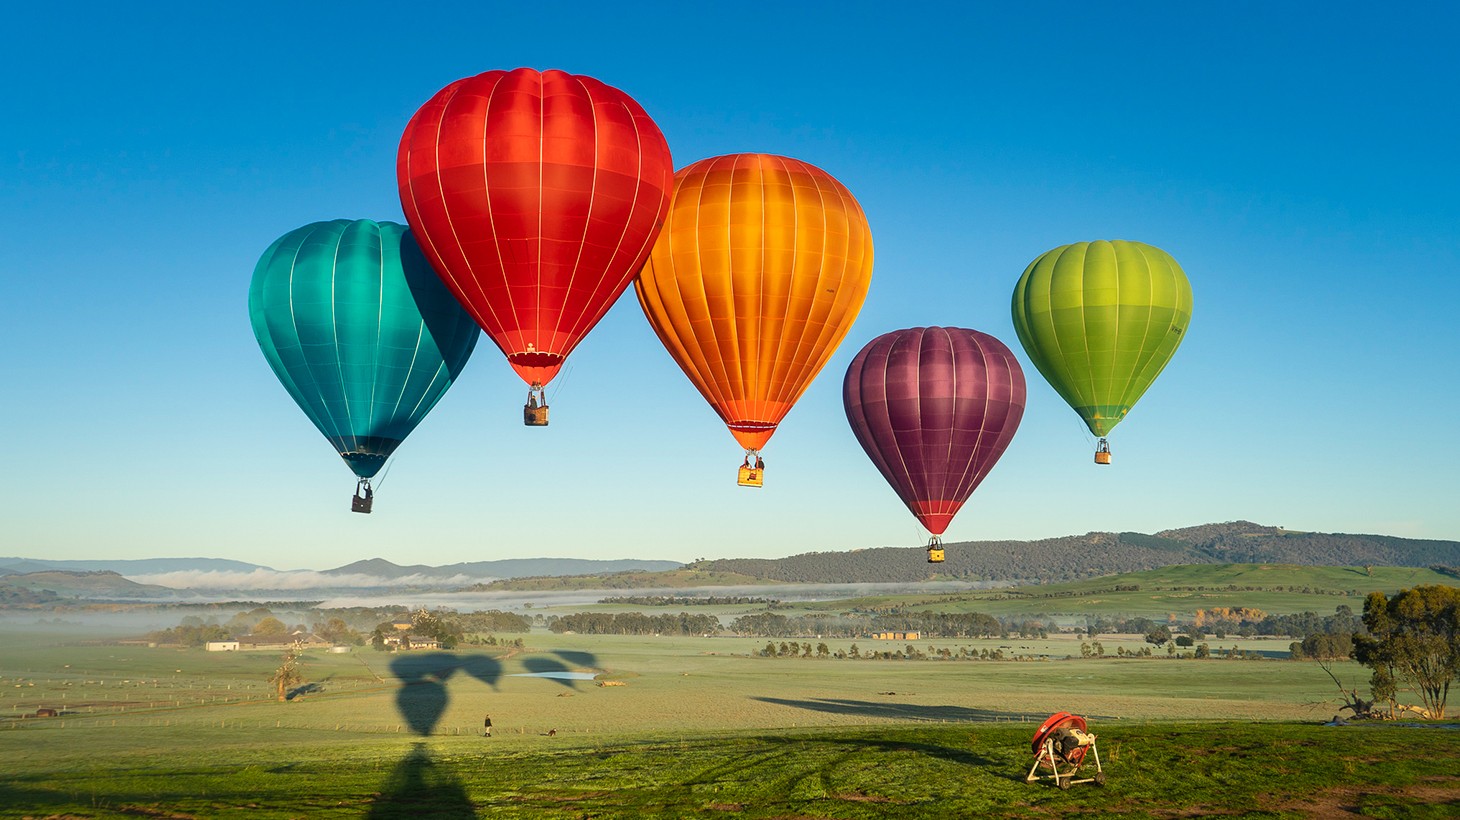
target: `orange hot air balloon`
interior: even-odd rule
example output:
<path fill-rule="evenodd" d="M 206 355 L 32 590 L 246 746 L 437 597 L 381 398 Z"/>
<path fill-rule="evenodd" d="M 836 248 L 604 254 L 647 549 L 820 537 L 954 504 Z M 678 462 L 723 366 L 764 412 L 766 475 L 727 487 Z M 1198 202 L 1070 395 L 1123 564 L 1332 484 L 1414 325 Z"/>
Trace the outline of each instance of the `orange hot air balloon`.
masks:
<path fill-rule="evenodd" d="M 845 336 L 860 310 L 870 283 L 873 260 L 872 234 L 860 206 L 845 186 L 816 166 L 787 157 L 748 153 L 701 160 L 676 172 L 669 216 L 635 287 L 643 311 L 665 347 L 747 452 L 740 473 L 741 485 L 761 486 L 764 465 L 758 453 Z"/>

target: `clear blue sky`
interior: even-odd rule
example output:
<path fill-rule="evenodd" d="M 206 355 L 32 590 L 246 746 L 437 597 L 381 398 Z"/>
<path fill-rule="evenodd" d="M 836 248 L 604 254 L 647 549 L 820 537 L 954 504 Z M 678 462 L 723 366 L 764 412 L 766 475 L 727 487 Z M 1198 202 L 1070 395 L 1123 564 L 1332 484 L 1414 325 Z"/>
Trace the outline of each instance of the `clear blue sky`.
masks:
<path fill-rule="evenodd" d="M 900 327 L 951 323 L 991 332 L 1019 352 L 1031 384 L 1026 417 L 1009 450 L 951 527 L 946 539 L 1034 538 L 1098 530 L 1146 530 L 1243 518 L 1295 528 L 1460 539 L 1455 409 L 1460 406 L 1460 172 L 1453 6 L 1332 3 L 916 5 L 872 4 L 462 4 L 451 10 L 358 3 L 147 7 L 28 4 L 8 12 L 1 98 L 0 424 L 8 435 L 0 491 L 0 555 L 64 558 L 210 555 L 291 568 L 327 568 L 365 557 L 431 564 L 525 556 L 672 558 L 759 556 L 923 543 L 918 527 L 855 443 L 840 407 L 840 380 L 853 353 L 874 336 Z M 761 492 L 733 486 L 738 447 L 659 346 L 632 297 L 619 302 L 553 385 L 551 428 L 521 426 L 522 385 L 485 339 L 458 383 L 397 454 L 368 517 L 347 511 L 353 476 L 278 385 L 251 336 L 245 300 L 254 262 L 276 237 L 307 222 L 335 218 L 402 219 L 393 169 L 398 138 L 410 114 L 441 86 L 470 73 L 526 65 L 592 75 L 634 96 L 664 130 L 677 165 L 738 150 L 787 154 L 823 167 L 852 189 L 870 218 L 877 256 L 870 294 L 852 333 L 765 450 L 770 473 Z M 1085 429 L 1019 351 L 1007 306 L 1015 280 L 1036 254 L 1070 241 L 1139 239 L 1172 252 L 1193 282 L 1196 313 L 1182 349 L 1112 438 L 1116 464 L 1097 469 Z"/>

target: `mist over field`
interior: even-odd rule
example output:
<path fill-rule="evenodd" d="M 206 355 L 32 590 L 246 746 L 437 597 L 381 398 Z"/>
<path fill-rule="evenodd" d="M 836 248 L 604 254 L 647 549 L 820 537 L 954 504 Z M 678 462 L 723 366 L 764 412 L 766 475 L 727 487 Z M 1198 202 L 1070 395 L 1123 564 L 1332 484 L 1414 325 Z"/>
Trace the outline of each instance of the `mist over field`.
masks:
<path fill-rule="evenodd" d="M 232 590 L 275 591 L 326 590 L 423 587 L 451 589 L 478 583 L 487 583 L 497 578 L 459 574 L 444 577 L 416 573 L 397 577 L 388 577 L 359 573 L 335 574 L 311 570 L 285 571 L 259 568 L 251 571 L 188 570 L 142 574 L 123 574 L 126 578 L 138 583 L 158 585 L 179 590 Z"/>
<path fill-rule="evenodd" d="M 392 604 L 407 604 L 412 608 L 445 608 L 467 613 L 495 609 L 521 609 L 526 603 L 536 607 L 578 606 L 595 604 L 605 598 L 624 596 L 725 597 L 760 597 L 786 601 L 823 601 L 866 596 L 923 593 L 929 594 L 1011 587 L 1014 583 L 1005 581 L 948 581 L 914 583 L 800 584 L 644 588 L 626 589 L 514 590 L 471 592 L 383 593 L 378 594 L 334 596 L 320 603 L 321 608 L 376 607 Z"/>
<path fill-rule="evenodd" d="M 188 609 L 93 610 L 71 611 L 56 614 L 8 610 L 0 610 L 0 639 L 7 646 L 31 642 L 65 646 L 77 642 L 140 638 L 150 632 L 176 627 L 187 616 L 195 616 L 206 622 L 226 623 L 235 615 L 255 609 L 257 604 L 241 602 L 235 605 L 223 604 L 207 611 Z M 306 605 L 280 606 L 276 604 L 269 607 L 274 616 L 290 624 L 311 622 L 319 616 Z"/>

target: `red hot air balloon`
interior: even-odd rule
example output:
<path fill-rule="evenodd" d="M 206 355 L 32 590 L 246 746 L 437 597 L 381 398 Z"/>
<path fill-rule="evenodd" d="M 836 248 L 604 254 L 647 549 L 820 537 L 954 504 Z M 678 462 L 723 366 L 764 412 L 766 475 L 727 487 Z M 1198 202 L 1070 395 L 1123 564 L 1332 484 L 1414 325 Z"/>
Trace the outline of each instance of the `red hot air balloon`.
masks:
<path fill-rule="evenodd" d="M 591 77 L 521 68 L 511 71 L 490 71 L 448 84 L 419 109 L 405 128 L 398 152 L 397 174 L 403 210 L 424 252 L 451 291 L 529 385 L 528 424 L 546 424 L 546 406 L 538 407 L 542 389 L 558 372 L 565 359 L 630 284 L 646 260 L 667 213 L 674 177 L 668 144 L 654 122 L 630 96 Z"/>
<path fill-rule="evenodd" d="M 921 524 L 930 531 L 929 562 L 943 561 L 940 537 L 956 513 L 996 463 L 1011 440 L 1023 415 L 1026 393 L 1024 373 L 1009 348 L 989 334 L 962 328 L 928 327 L 894 331 L 873 339 L 852 360 L 843 383 L 844 407 L 853 432 L 869 457 Z"/>

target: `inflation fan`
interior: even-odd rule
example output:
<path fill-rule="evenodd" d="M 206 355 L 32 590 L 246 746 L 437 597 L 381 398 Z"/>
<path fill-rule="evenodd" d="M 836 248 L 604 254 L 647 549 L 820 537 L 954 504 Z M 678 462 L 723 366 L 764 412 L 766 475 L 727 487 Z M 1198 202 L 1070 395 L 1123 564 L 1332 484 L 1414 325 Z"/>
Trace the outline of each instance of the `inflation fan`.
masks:
<path fill-rule="evenodd" d="M 1066 712 L 1059 712 L 1052 715 L 1041 724 L 1033 736 L 1031 747 L 1035 760 L 1026 778 L 1026 782 L 1034 782 L 1041 779 L 1054 779 L 1059 788 L 1066 789 L 1075 784 L 1086 783 L 1105 784 L 1105 778 L 1096 745 L 1096 736 L 1088 732 L 1085 718 Z M 1093 776 L 1076 779 L 1088 755 L 1093 755 L 1095 771 Z"/>

